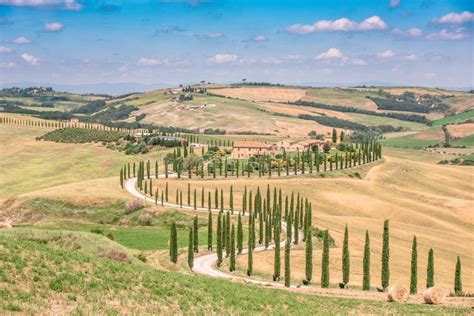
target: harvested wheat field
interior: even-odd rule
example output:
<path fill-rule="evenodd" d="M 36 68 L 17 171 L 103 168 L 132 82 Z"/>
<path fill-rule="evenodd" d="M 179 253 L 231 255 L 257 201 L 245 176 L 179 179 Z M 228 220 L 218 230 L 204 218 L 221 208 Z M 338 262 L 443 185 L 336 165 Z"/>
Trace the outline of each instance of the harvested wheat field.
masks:
<path fill-rule="evenodd" d="M 212 89 L 211 91 L 216 94 L 222 95 L 228 97 L 237 98 L 254 102 L 268 101 L 285 102 L 293 102 L 298 100 L 305 96 L 307 90 L 295 88 L 287 88 L 265 87 L 240 87 L 236 88 Z"/>
<path fill-rule="evenodd" d="M 465 123 L 467 124 L 452 125 L 448 125 L 448 129 L 449 133 L 452 137 L 463 137 L 468 136 L 474 134 L 474 123 Z"/>

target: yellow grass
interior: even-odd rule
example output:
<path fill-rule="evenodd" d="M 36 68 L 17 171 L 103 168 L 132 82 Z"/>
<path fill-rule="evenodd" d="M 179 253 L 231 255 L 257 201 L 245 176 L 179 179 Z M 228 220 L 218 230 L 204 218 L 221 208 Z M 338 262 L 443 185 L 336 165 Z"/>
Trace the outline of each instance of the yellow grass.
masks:
<path fill-rule="evenodd" d="M 304 89 L 294 88 L 266 87 L 240 87 L 238 88 L 234 88 L 214 89 L 210 91 L 214 93 L 234 98 L 237 98 L 254 102 L 267 101 L 271 101 L 284 102 L 288 101 L 293 102 L 298 100 L 305 96 L 306 92 Z"/>

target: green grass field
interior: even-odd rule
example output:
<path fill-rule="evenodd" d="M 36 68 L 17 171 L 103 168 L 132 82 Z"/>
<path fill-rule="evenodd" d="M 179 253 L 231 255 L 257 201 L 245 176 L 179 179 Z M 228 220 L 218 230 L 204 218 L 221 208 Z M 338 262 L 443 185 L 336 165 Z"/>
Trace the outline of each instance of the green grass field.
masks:
<path fill-rule="evenodd" d="M 388 139 L 384 139 L 380 140 L 380 143 L 385 146 L 401 148 L 408 148 L 419 149 L 433 145 L 439 144 L 439 140 L 429 140 L 417 139 L 412 135 L 407 135 L 401 137 Z"/>
<path fill-rule="evenodd" d="M 433 121 L 432 126 L 441 126 L 441 125 L 457 123 L 465 121 L 469 119 L 473 119 L 474 117 L 474 110 L 470 110 L 465 112 L 454 115 L 447 116 L 443 118 L 436 120 Z"/>
<path fill-rule="evenodd" d="M 469 309 L 437 306 L 389 303 L 385 302 L 323 297 L 288 292 L 232 283 L 228 281 L 198 276 L 188 276 L 151 269 L 140 263 L 124 263 L 58 247 L 51 247 L 41 242 L 23 240 L 6 236 L 0 239 L 0 260 L 2 268 L 0 272 L 0 310 L 4 313 L 19 312 L 29 314 L 61 312 L 71 314 L 163 314 L 297 314 L 332 313 L 336 311 L 342 314 L 360 312 L 374 314 L 441 314 L 468 313 Z"/>
<path fill-rule="evenodd" d="M 473 147 L 474 145 L 474 134 L 464 137 L 451 141 L 451 144 L 456 146 L 460 146 Z"/>
<path fill-rule="evenodd" d="M 396 127 L 402 127 L 406 128 L 410 130 L 424 130 L 428 128 L 425 124 L 400 120 L 391 118 L 374 116 L 370 115 L 361 114 L 353 113 L 346 113 L 353 118 L 355 122 L 369 126 L 386 125 L 390 125 Z"/>

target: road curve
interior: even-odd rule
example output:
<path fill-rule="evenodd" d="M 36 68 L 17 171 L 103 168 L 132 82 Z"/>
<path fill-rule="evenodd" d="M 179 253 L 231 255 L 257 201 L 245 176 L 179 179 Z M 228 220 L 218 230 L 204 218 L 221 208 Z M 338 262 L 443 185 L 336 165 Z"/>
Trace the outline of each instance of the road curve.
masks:
<path fill-rule="evenodd" d="M 236 276 L 221 270 L 216 269 L 217 259 L 217 252 L 211 253 L 195 257 L 193 271 L 200 274 L 206 275 L 211 277 L 242 280 L 247 283 L 267 286 L 284 287 L 284 284 L 278 282 L 261 280 L 248 277 L 244 277 Z M 155 204 L 155 199 L 145 195 L 136 188 L 137 178 L 132 178 L 125 181 L 124 188 L 133 196 L 144 201 Z M 198 207 L 195 209 L 191 206 L 181 206 L 173 203 L 163 202 L 163 205 L 168 206 L 207 213 L 210 209 L 206 208 Z M 258 246 L 252 252 L 259 252 L 273 249 L 274 245 L 267 248 L 263 246 Z M 282 232 L 286 231 L 286 223 L 282 220 Z M 280 244 L 282 248 L 285 247 L 286 240 L 282 240 Z M 211 211 L 216 213 L 220 212 L 220 209 L 211 208 Z M 241 254 L 245 254 L 248 252 L 248 248 L 244 248 Z M 235 211 L 237 216 L 240 212 L 242 216 L 249 216 L 244 214 L 239 211 Z M 302 240 L 303 233 L 301 230 L 299 235 Z M 158 202 L 161 206 L 161 201 L 159 198 Z M 294 285 L 290 287 L 295 287 Z"/>

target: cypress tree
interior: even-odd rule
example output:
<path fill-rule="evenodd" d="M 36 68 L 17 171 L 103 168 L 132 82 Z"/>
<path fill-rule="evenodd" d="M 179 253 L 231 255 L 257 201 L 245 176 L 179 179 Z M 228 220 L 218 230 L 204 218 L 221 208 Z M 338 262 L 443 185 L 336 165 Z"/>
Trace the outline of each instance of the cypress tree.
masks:
<path fill-rule="evenodd" d="M 245 213 L 247 205 L 247 189 L 245 185 L 244 190 L 244 192 L 242 198 L 242 214 L 245 215 Z"/>
<path fill-rule="evenodd" d="M 370 242 L 368 230 L 366 231 L 365 242 L 364 250 L 363 263 L 363 283 L 362 287 L 364 291 L 369 291 L 370 289 Z"/>
<path fill-rule="evenodd" d="M 350 264 L 349 243 L 349 239 L 347 223 L 345 227 L 343 246 L 342 261 L 343 282 L 345 286 L 349 283 L 350 271 Z"/>
<path fill-rule="evenodd" d="M 187 205 L 190 206 L 191 206 L 191 192 L 190 183 L 188 183 L 187 188 Z"/>
<path fill-rule="evenodd" d="M 454 290 L 456 295 L 459 296 L 463 294 L 462 286 L 461 271 L 461 263 L 460 258 L 461 257 L 457 256 L 457 260 L 456 264 L 455 273 Z"/>
<path fill-rule="evenodd" d="M 193 205 L 194 203 L 193 207 L 195 211 L 197 208 L 197 192 L 195 188 L 194 190 L 194 199 L 193 203 L 194 201 Z"/>
<path fill-rule="evenodd" d="M 230 249 L 230 272 L 235 271 L 235 246 L 236 248 L 235 241 L 235 231 L 234 224 L 232 224 L 231 230 Z"/>
<path fill-rule="evenodd" d="M 231 228 L 230 217 L 230 213 L 231 212 L 227 211 L 226 220 L 226 224 L 225 229 L 226 227 L 226 239 L 225 243 L 226 251 L 226 256 L 227 258 L 230 254 L 231 250 Z"/>
<path fill-rule="evenodd" d="M 166 181 L 165 190 L 165 194 L 166 202 L 168 202 L 168 184 Z"/>
<path fill-rule="evenodd" d="M 194 235 L 192 226 L 190 226 L 189 229 L 188 249 L 188 265 L 191 270 L 193 269 L 194 254 L 193 249 L 194 242 L 193 241 L 193 235 Z"/>
<path fill-rule="evenodd" d="M 264 237 L 264 220 L 262 214 L 260 214 L 259 217 L 259 239 L 258 243 L 261 244 L 262 244 Z M 258 214 L 258 212 L 255 213 Z"/>
<path fill-rule="evenodd" d="M 238 216 L 237 233 L 237 253 L 240 254 L 242 253 L 243 247 L 243 229 L 241 215 L 239 212 Z"/>
<path fill-rule="evenodd" d="M 429 288 L 434 286 L 434 253 L 432 247 L 429 251 L 428 255 L 427 274 L 427 283 L 426 287 Z"/>
<path fill-rule="evenodd" d="M 305 245 L 305 260 L 306 258 L 305 267 L 305 273 L 306 279 L 304 283 L 308 284 L 310 283 L 312 279 L 313 269 L 313 261 L 312 263 L 313 256 L 312 235 L 312 228 L 310 225 L 307 230 L 306 240 Z"/>
<path fill-rule="evenodd" d="M 208 191 L 208 210 L 211 211 L 211 193 L 212 192 Z"/>
<path fill-rule="evenodd" d="M 233 187 L 231 184 L 230 190 L 229 205 L 231 212 L 232 216 L 234 211 L 233 199 L 234 201 L 233 196 Z"/>
<path fill-rule="evenodd" d="M 291 281 L 290 258 L 291 242 L 289 238 L 286 239 L 285 248 L 285 287 L 290 287 Z"/>
<path fill-rule="evenodd" d="M 417 284 L 418 280 L 417 271 L 417 240 L 415 235 L 413 238 L 412 248 L 411 265 L 410 291 L 410 294 L 416 294 L 417 292 Z"/>
<path fill-rule="evenodd" d="M 198 253 L 199 251 L 199 247 L 198 224 L 198 219 L 197 214 L 194 218 L 193 224 L 194 228 L 193 227 L 194 235 L 194 252 Z"/>
<path fill-rule="evenodd" d="M 217 261 L 217 265 L 219 268 L 222 262 L 222 219 L 221 213 L 218 214 L 217 223 L 217 247 L 217 255 L 218 259 Z"/>
<path fill-rule="evenodd" d="M 202 187 L 201 194 L 201 208 L 203 208 L 204 210 L 205 196 L 204 187 Z"/>
<path fill-rule="evenodd" d="M 224 210 L 224 196 L 223 191 L 221 188 L 220 203 L 220 209 L 222 213 Z"/>
<path fill-rule="evenodd" d="M 249 225 L 249 229 L 248 248 L 248 260 L 247 275 L 250 276 L 253 274 L 253 251 L 252 240 L 251 225 Z M 252 222 L 252 216 L 253 216 L 250 212 L 249 217 L 249 221 Z"/>
<path fill-rule="evenodd" d="M 384 290 L 388 287 L 390 278 L 389 257 L 389 221 L 385 219 L 384 224 L 383 239 L 382 258 L 381 285 Z"/>
<path fill-rule="evenodd" d="M 215 209 L 218 209 L 218 190 L 216 187 L 214 197 L 215 206 Z"/>
<path fill-rule="evenodd" d="M 281 271 L 280 264 L 281 266 L 280 257 L 280 233 L 281 225 L 279 219 L 279 211 L 278 206 L 275 211 L 276 215 L 275 217 L 274 232 L 274 240 L 275 244 L 274 259 L 274 269 L 273 280 L 275 281 L 279 281 L 280 279 L 280 269 Z"/>
<path fill-rule="evenodd" d="M 121 167 L 120 172 L 120 185 L 123 190 L 124 187 L 124 183 L 123 174 L 123 170 Z"/>
<path fill-rule="evenodd" d="M 321 287 L 324 288 L 328 288 L 329 286 L 329 232 L 327 229 L 324 235 L 323 246 L 322 259 L 322 263 L 321 268 L 322 266 L 321 277 Z"/>
<path fill-rule="evenodd" d="M 212 251 L 213 235 L 212 219 L 212 215 L 211 211 L 208 211 L 208 248 L 207 246 L 208 250 Z"/>
<path fill-rule="evenodd" d="M 293 241 L 295 245 L 297 245 L 299 241 L 299 211 L 298 206 L 296 209 L 294 221 L 294 241 Z"/>
<path fill-rule="evenodd" d="M 171 262 L 175 263 L 176 264 L 177 263 L 178 255 L 177 234 L 176 224 L 174 221 L 171 226 L 170 235 L 170 251 L 169 253 Z"/>

